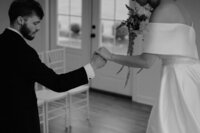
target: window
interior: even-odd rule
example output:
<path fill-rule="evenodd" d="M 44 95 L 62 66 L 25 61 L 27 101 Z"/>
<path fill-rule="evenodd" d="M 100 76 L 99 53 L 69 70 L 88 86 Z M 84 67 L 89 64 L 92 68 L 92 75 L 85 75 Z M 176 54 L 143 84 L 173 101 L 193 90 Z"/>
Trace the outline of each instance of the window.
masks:
<path fill-rule="evenodd" d="M 126 26 L 116 29 L 116 27 L 120 24 L 122 20 L 126 20 L 128 16 L 128 11 L 126 7 L 125 8 L 125 4 L 129 5 L 129 0 L 102 0 L 101 5 L 101 23 L 102 35 L 101 40 L 102 40 L 100 45 L 103 46 L 107 47 L 109 50 L 115 53 L 122 54 L 126 54 L 128 43 L 128 30 Z"/>
<path fill-rule="evenodd" d="M 57 7 L 57 16 L 58 14 L 57 20 L 57 24 L 58 40 L 57 44 L 60 46 L 63 46 L 72 48 L 81 49 L 81 35 L 82 15 L 82 0 L 58 0 Z"/>

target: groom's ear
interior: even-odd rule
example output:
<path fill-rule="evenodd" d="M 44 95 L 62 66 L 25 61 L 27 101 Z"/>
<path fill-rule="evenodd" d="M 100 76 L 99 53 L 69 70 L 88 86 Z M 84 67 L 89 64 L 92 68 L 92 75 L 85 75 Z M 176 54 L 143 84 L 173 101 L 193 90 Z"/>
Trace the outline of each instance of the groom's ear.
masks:
<path fill-rule="evenodd" d="M 18 16 L 16 20 L 16 23 L 19 25 L 24 25 L 25 21 L 23 17 L 19 16 Z"/>

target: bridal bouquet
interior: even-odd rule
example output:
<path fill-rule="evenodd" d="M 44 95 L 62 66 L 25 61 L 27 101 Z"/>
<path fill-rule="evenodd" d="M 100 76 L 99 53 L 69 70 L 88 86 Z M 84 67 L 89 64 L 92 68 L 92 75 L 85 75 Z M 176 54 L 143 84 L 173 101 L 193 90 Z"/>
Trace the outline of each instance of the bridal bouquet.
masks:
<path fill-rule="evenodd" d="M 143 33 L 143 32 L 146 26 L 149 22 L 149 19 L 151 15 L 151 13 L 153 9 L 149 4 L 142 6 L 134 0 L 132 0 L 134 5 L 133 7 L 129 7 L 127 4 L 126 7 L 128 9 L 129 13 L 128 12 L 129 17 L 125 20 L 121 22 L 121 24 L 116 28 L 118 29 L 123 26 L 126 26 L 128 30 L 129 41 L 127 53 L 128 56 L 132 56 L 133 54 L 134 47 L 134 42 L 138 35 L 144 34 Z M 128 71 L 126 79 L 125 86 L 127 85 L 130 75 L 130 67 L 128 67 Z M 119 73 L 123 70 L 124 66 L 123 65 L 117 73 Z M 142 69 L 138 70 L 141 71 Z"/>

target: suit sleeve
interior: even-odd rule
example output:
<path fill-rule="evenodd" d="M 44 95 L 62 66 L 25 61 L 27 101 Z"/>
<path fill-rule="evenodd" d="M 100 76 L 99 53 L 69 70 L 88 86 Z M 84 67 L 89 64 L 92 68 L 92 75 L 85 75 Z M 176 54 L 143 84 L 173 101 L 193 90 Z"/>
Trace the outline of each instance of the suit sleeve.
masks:
<path fill-rule="evenodd" d="M 42 63 L 37 54 L 36 51 L 32 50 L 29 49 L 24 51 L 26 56 L 22 56 L 20 57 L 24 59 L 21 61 L 24 61 L 20 67 L 20 68 L 22 72 L 26 78 L 39 83 L 54 91 L 59 92 L 63 92 L 79 86 L 88 83 L 88 78 L 85 70 L 84 67 L 82 67 L 73 71 L 67 73 L 61 74 L 56 74 L 52 69 L 48 67 L 43 63 Z"/>

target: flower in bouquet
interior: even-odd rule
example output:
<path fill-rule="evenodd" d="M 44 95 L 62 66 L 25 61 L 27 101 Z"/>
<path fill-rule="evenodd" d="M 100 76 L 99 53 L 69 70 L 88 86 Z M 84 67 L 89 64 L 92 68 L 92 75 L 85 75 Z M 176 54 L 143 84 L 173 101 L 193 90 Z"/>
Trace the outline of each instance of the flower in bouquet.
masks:
<path fill-rule="evenodd" d="M 134 0 L 133 1 L 133 7 L 129 7 L 128 5 L 125 5 L 129 12 L 128 14 L 128 18 L 126 20 L 122 21 L 120 25 L 116 28 L 118 29 L 122 27 L 122 26 L 126 26 L 128 30 L 129 41 L 127 53 L 128 56 L 132 56 L 133 54 L 134 46 L 134 42 L 138 35 L 142 35 L 145 28 L 149 22 L 149 19 L 151 15 L 151 13 L 153 9 L 149 4 L 142 6 Z M 128 71 L 126 79 L 125 86 L 127 85 L 130 75 L 130 67 L 128 67 Z M 123 65 L 117 73 L 119 73 L 123 70 L 124 66 Z M 139 70 L 140 71 L 143 69 Z"/>

